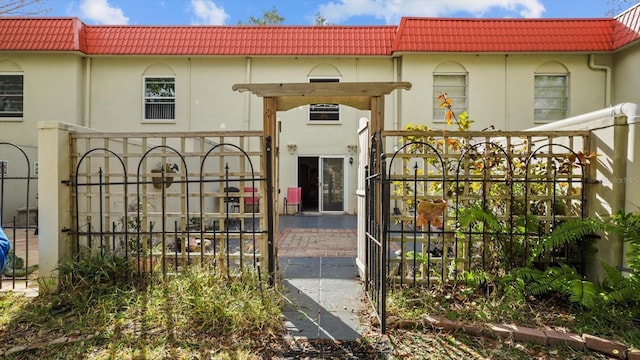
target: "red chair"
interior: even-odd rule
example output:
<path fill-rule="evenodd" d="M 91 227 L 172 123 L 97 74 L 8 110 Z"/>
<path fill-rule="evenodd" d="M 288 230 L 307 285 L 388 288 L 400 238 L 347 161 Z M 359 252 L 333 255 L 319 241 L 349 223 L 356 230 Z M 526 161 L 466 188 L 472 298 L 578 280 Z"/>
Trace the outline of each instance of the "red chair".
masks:
<path fill-rule="evenodd" d="M 284 199 L 284 213 L 287 214 L 288 212 L 288 207 L 291 205 L 297 205 L 297 212 L 302 213 L 301 192 L 301 187 L 297 187 L 293 188 L 287 188 L 287 195 Z"/>
<path fill-rule="evenodd" d="M 252 193 L 250 194 L 254 196 L 246 196 L 246 194 L 245 193 L 244 201 L 245 211 L 254 213 L 255 212 L 259 212 L 259 198 L 255 195 L 257 191 L 257 188 L 250 187 L 248 188 L 244 188 L 244 192 L 247 193 Z"/>

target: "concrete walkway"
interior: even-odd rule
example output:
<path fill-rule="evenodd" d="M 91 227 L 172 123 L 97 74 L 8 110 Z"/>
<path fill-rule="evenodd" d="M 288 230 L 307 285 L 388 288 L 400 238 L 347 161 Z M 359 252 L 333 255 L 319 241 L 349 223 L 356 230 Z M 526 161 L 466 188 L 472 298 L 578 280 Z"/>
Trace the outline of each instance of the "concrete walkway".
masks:
<path fill-rule="evenodd" d="M 287 303 L 283 311 L 288 329 L 293 336 L 314 339 L 356 340 L 361 337 L 364 327 L 360 322 L 358 314 L 369 306 L 366 302 L 362 285 L 358 277 L 355 263 L 356 251 L 356 217 L 351 215 L 297 215 L 280 217 L 280 235 L 278 244 L 280 277 L 285 289 L 284 295 Z"/>

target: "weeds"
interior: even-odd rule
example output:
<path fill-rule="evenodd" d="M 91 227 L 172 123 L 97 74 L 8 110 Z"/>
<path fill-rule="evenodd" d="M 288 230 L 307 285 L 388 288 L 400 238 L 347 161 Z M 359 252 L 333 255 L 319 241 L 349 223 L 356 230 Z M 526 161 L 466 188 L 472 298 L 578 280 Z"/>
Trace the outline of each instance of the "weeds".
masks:
<path fill-rule="evenodd" d="M 59 292 L 29 300 L 10 293 L 0 293 L 0 337 L 3 349 L 18 345 L 27 345 L 59 339 L 77 339 L 68 343 L 27 350 L 7 357 L 8 359 L 49 358 L 52 353 L 58 359 L 75 359 L 188 358 L 253 359 L 282 331 L 279 298 L 273 289 L 266 287 L 261 291 L 256 274 L 248 270 L 233 276 L 211 274 L 211 270 L 196 266 L 188 268 L 182 273 L 166 280 L 150 279 L 145 287 L 139 288 L 134 281 L 130 264 L 113 257 L 100 258 L 86 255 L 80 261 L 64 263 L 60 266 L 61 280 Z"/>

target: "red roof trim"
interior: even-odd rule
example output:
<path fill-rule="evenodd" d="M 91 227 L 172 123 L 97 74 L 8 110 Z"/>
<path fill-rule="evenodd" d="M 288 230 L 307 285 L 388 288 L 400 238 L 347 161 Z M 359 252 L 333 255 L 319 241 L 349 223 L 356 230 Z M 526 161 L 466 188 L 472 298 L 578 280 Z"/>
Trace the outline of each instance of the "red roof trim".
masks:
<path fill-rule="evenodd" d="M 614 42 L 613 46 L 617 49 L 637 40 L 640 39 L 640 3 L 629 9 L 615 18 L 615 22 L 613 28 L 613 36 Z"/>
<path fill-rule="evenodd" d="M 409 17 L 401 19 L 401 25 L 393 45 L 393 52 L 564 52 L 587 51 L 613 51 L 611 19 L 459 19 L 437 18 L 417 18 Z"/>
<path fill-rule="evenodd" d="M 88 26 L 76 18 L 48 18 L 0 17 L 0 51 L 77 51 L 92 55 L 161 55 L 252 56 L 389 56 L 395 52 L 584 52 L 613 51 L 640 39 L 640 3 L 615 18 L 585 19 L 469 19 L 404 17 L 398 26 L 162 26 Z"/>
<path fill-rule="evenodd" d="M 89 53 L 97 55 L 249 55 L 353 55 L 386 56 L 390 55 L 391 44 L 395 35 L 395 26 L 270 26 L 266 27 L 246 26 L 87 26 L 86 30 Z"/>

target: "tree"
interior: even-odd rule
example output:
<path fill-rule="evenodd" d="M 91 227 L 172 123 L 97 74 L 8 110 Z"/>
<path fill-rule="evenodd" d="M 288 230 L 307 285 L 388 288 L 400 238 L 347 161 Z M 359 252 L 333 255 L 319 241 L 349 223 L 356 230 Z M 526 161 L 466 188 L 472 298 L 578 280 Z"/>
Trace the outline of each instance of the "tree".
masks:
<path fill-rule="evenodd" d="M 257 25 L 261 26 L 270 25 L 282 24 L 285 19 L 281 16 L 279 14 L 275 6 L 274 6 L 271 11 L 267 11 L 263 10 L 262 17 L 258 18 L 254 17 L 255 16 L 250 16 L 246 24 L 249 25 Z M 243 23 L 239 21 L 238 24 L 243 26 Z"/>
<path fill-rule="evenodd" d="M 315 19 L 315 25 L 320 26 L 328 25 L 326 17 L 322 16 L 319 12 L 314 15 Z"/>
<path fill-rule="evenodd" d="M 640 3 L 640 1 L 636 0 L 607 0 L 607 3 L 612 7 L 607 11 L 606 15 L 610 16 L 614 16 L 619 14 L 623 11 L 638 3 Z"/>
<path fill-rule="evenodd" d="M 45 9 L 39 6 L 44 0 L 0 0 L 0 16 L 7 15 L 14 15 L 29 16 L 36 15 L 48 12 L 51 9 Z"/>

